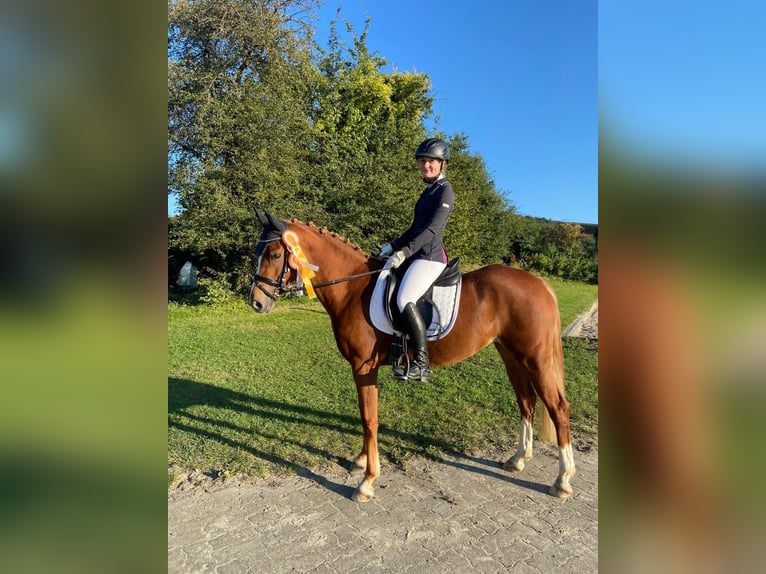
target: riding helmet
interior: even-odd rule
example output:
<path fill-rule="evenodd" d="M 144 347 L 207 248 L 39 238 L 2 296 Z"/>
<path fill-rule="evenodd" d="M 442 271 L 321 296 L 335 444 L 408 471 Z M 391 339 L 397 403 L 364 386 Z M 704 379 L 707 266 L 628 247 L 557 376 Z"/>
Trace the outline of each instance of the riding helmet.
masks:
<path fill-rule="evenodd" d="M 423 141 L 418 147 L 415 153 L 415 158 L 424 157 L 428 157 L 442 160 L 448 162 L 450 159 L 450 151 L 448 145 L 443 140 L 435 138 L 430 138 Z"/>

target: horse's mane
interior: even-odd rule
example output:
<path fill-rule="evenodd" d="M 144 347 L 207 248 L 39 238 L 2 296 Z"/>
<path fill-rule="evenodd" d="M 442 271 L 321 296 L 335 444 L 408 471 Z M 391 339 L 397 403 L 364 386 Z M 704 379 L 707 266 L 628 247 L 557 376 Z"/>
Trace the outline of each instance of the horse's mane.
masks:
<path fill-rule="evenodd" d="M 306 223 L 294 218 L 290 222 L 290 223 L 303 225 L 313 232 L 321 236 L 329 237 L 339 243 L 342 243 L 361 255 L 365 258 L 369 257 L 365 251 L 353 243 L 347 238 L 344 237 L 333 231 L 330 231 L 326 226 L 319 227 L 312 221 Z"/>

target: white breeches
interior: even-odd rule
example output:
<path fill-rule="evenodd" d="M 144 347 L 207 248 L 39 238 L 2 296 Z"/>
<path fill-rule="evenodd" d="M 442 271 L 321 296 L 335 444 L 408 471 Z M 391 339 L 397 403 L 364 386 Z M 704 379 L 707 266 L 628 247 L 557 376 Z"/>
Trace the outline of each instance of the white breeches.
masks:
<path fill-rule="evenodd" d="M 401 312 L 408 303 L 416 303 L 419 298 L 425 293 L 446 267 L 446 264 L 439 262 L 418 259 L 413 261 L 403 277 L 397 297 L 397 304 Z"/>

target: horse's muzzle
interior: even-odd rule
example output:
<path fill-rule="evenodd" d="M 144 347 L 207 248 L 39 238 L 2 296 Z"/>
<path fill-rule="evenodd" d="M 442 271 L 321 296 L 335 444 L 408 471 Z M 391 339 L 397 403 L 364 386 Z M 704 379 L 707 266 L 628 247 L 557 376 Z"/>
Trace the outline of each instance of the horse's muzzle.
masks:
<path fill-rule="evenodd" d="M 257 313 L 268 313 L 273 309 L 274 299 L 265 296 L 264 293 L 256 289 L 256 284 L 252 285 L 248 298 L 248 303 Z"/>
<path fill-rule="evenodd" d="M 250 306 L 258 313 L 266 313 L 270 312 L 273 308 L 273 301 L 267 298 L 265 302 L 254 300 L 249 301 Z"/>

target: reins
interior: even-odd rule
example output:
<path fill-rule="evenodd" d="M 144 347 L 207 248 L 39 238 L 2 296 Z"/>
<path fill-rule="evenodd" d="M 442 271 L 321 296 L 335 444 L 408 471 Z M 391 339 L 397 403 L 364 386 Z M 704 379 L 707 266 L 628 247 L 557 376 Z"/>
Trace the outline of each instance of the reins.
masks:
<path fill-rule="evenodd" d="M 380 273 L 384 269 L 375 270 L 337 279 L 320 283 L 313 283 L 314 288 L 319 288 L 334 285 L 336 284 L 353 280 L 371 275 Z"/>
<path fill-rule="evenodd" d="M 275 300 L 282 294 L 300 292 L 303 288 L 300 284 L 296 284 L 288 286 L 284 284 L 284 279 L 288 269 L 288 250 L 286 247 L 283 268 L 277 280 L 271 279 L 255 273 L 253 277 L 253 282 L 251 288 L 251 294 L 253 289 L 257 287 L 268 297 Z M 384 270 L 380 269 L 318 283 L 312 283 L 313 288 L 320 288 L 354 280 L 379 273 Z M 262 282 L 275 287 L 274 293 L 267 292 L 260 283 Z M 278 240 L 281 238 L 273 238 L 275 239 L 264 240 L 260 243 L 270 243 Z"/>

